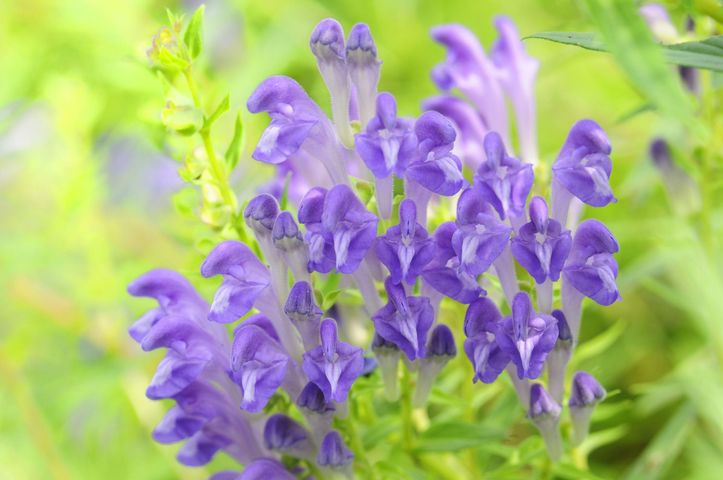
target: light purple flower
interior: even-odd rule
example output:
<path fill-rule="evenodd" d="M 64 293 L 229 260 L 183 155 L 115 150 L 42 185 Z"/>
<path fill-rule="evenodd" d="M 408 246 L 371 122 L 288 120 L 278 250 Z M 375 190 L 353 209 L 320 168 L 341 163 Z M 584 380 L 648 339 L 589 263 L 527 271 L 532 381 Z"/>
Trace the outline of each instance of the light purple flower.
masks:
<path fill-rule="evenodd" d="M 540 197 L 534 197 L 529 205 L 530 221 L 521 227 L 516 237 L 511 242 L 511 252 L 515 258 L 535 280 L 538 283 L 542 283 L 548 278 L 552 281 L 557 281 L 559 277 L 570 250 L 572 243 L 571 235 L 569 230 L 563 230 L 559 222 L 548 217 L 547 205 L 544 199 Z"/>
<path fill-rule="evenodd" d="M 582 120 L 573 125 L 552 169 L 554 177 L 566 190 L 586 204 L 596 207 L 601 207 L 616 201 L 611 189 L 609 181 L 612 169 L 612 163 L 610 157 L 611 145 L 603 129 L 595 122 L 591 120 Z"/>
<path fill-rule="evenodd" d="M 284 466 L 277 460 L 269 458 L 258 458 L 248 464 L 237 480 L 296 480 L 297 477 L 286 470 Z"/>
<path fill-rule="evenodd" d="M 461 269 L 472 276 L 476 276 L 485 272 L 502 253 L 509 241 L 511 228 L 501 223 L 489 210 L 484 196 L 476 188 L 469 188 L 463 192 L 458 201 L 457 208 L 457 220 L 458 228 L 452 236 L 452 247 L 459 260 Z"/>
<path fill-rule="evenodd" d="M 347 447 L 340 435 L 337 431 L 331 431 L 324 437 L 317 456 L 317 463 L 322 466 L 337 468 L 345 467 L 352 462 L 354 455 Z"/>
<path fill-rule="evenodd" d="M 194 467 L 206 465 L 210 462 L 218 451 L 227 447 L 233 443 L 229 436 L 223 433 L 221 428 L 217 425 L 214 429 L 208 423 L 203 429 L 194 435 L 182 446 L 177 455 L 177 460 L 184 465 Z"/>
<path fill-rule="evenodd" d="M 600 221 L 589 219 L 581 223 L 576 231 L 571 250 L 563 271 L 564 278 L 577 290 L 602 305 L 610 305 L 621 298 L 616 283 L 618 268 L 617 263 L 612 254 L 618 252 L 619 248 L 617 241 L 609 230 Z"/>
<path fill-rule="evenodd" d="M 321 323 L 320 334 L 321 345 L 304 354 L 302 366 L 310 381 L 318 386 L 327 401 L 344 402 L 353 383 L 362 372 L 364 363 L 361 349 L 338 340 L 336 322 L 332 319 L 326 319 Z"/>
<path fill-rule="evenodd" d="M 428 298 L 422 297 L 407 296 L 403 284 L 394 284 L 389 276 L 385 282 L 389 302 L 373 316 L 376 333 L 385 340 L 394 344 L 407 355 L 409 359 L 413 361 L 418 357 L 424 357 L 427 334 L 434 321 L 434 311 Z"/>
<path fill-rule="evenodd" d="M 308 270 L 323 273 L 328 273 L 336 266 L 336 256 L 334 250 L 334 241 L 333 234 L 325 230 L 322 225 L 322 216 L 324 208 L 324 202 L 328 192 L 325 188 L 319 187 L 315 187 L 305 195 L 300 204 L 298 214 L 298 218 L 299 222 L 305 225 L 307 231 L 304 238 L 309 250 L 309 255 Z"/>
<path fill-rule="evenodd" d="M 353 273 L 375 241 L 378 220 L 376 216 L 367 210 L 348 185 L 340 184 L 329 190 L 325 197 L 322 218 L 322 226 L 325 232 L 332 235 L 336 262 L 336 269 L 342 273 Z"/>
<path fill-rule="evenodd" d="M 241 408 L 251 412 L 258 412 L 264 407 L 285 378 L 290 358 L 278 341 L 270 336 L 263 328 L 254 324 L 249 325 L 243 324 L 236 331 L 232 351 L 231 368 L 233 381 L 241 387 L 242 395 Z"/>
<path fill-rule="evenodd" d="M 319 107 L 296 81 L 286 76 L 272 76 L 263 81 L 250 96 L 247 103 L 248 110 L 252 113 L 267 112 L 273 119 L 262 135 L 252 155 L 256 160 L 272 164 L 280 164 L 290 159 L 301 147 L 310 135 L 318 134 L 318 131 L 324 128 L 322 124 L 328 121 Z"/>
<path fill-rule="evenodd" d="M 307 349 L 313 348 L 318 345 L 319 326 L 323 312 L 316 304 L 314 300 L 314 293 L 310 284 L 305 281 L 301 281 L 293 284 L 283 310 L 299 332 Z"/>
<path fill-rule="evenodd" d="M 574 376 L 572 382 L 571 392 L 568 405 L 572 408 L 580 408 L 593 406 L 604 399 L 606 395 L 606 391 L 592 375 L 583 371 L 577 371 Z"/>
<path fill-rule="evenodd" d="M 391 94 L 384 92 L 378 95 L 376 99 L 376 114 L 368 124 L 365 130 L 355 136 L 356 151 L 376 178 L 385 178 L 393 173 L 399 177 L 403 176 L 409 163 L 413 160 L 416 154 L 417 141 L 413 129 L 413 124 L 411 120 L 397 117 L 397 107 L 395 99 Z"/>
<path fill-rule="evenodd" d="M 232 323 L 247 313 L 253 306 L 255 301 L 270 285 L 270 274 L 268 270 L 247 246 L 237 241 L 229 240 L 219 244 L 211 251 L 201 266 L 201 274 L 207 278 L 221 274 L 224 279 L 216 293 L 208 316 L 209 320 L 221 323 Z"/>
<path fill-rule="evenodd" d="M 474 372 L 473 382 L 481 381 L 485 383 L 490 383 L 494 382 L 510 361 L 509 357 L 499 346 L 496 341 L 496 337 L 502 325 L 502 317 L 496 305 L 489 298 L 483 297 L 476 300 L 470 304 L 465 315 L 464 328 L 466 339 L 464 343 L 464 350 L 473 366 Z"/>
<path fill-rule="evenodd" d="M 352 83 L 356 88 L 356 94 L 358 101 L 362 129 L 374 115 L 374 106 L 381 63 L 377 57 L 377 50 L 368 26 L 363 23 L 358 23 L 352 27 L 347 40 L 346 49 L 346 61 L 349 74 Z"/>
<path fill-rule="evenodd" d="M 423 269 L 435 257 L 435 248 L 434 241 L 430 238 L 425 228 L 417 222 L 417 213 L 416 206 L 412 200 L 406 199 L 401 202 L 399 209 L 400 224 L 388 229 L 385 235 L 377 239 L 375 250 L 378 258 L 389 270 L 392 282 L 397 283 L 405 281 L 412 286 Z"/>
<path fill-rule="evenodd" d="M 506 318 L 496 336 L 496 340 L 501 350 L 505 352 L 516 366 L 518 378 L 536 379 L 541 375 L 547 355 L 554 347 L 558 337 L 557 320 L 550 315 L 535 313 L 528 295 L 524 292 L 520 292 L 514 298 L 512 308 L 512 316 Z"/>
<path fill-rule="evenodd" d="M 296 403 L 299 407 L 318 414 L 325 414 L 329 412 L 333 412 L 335 409 L 333 402 L 326 400 L 324 393 L 315 383 L 309 382 L 302 390 L 296 400 Z"/>
<path fill-rule="evenodd" d="M 532 419 L 540 419 L 544 417 L 555 419 L 559 419 L 561 411 L 561 407 L 548 393 L 541 384 L 536 383 L 532 385 L 530 392 L 530 403 L 528 412 L 528 416 Z"/>
<path fill-rule="evenodd" d="M 293 419 L 283 414 L 277 413 L 269 417 L 266 422 L 263 435 L 266 448 L 297 456 L 302 452 L 310 449 L 309 435 L 305 428 Z"/>
<path fill-rule="evenodd" d="M 453 125 L 447 118 L 435 111 L 430 111 L 423 113 L 416 122 L 414 127 L 418 143 L 418 158 L 408 166 L 406 176 L 426 189 L 439 195 L 450 196 L 456 194 L 463 186 L 465 182 L 462 172 L 462 166 L 458 157 L 451 153 L 456 136 L 456 132 Z"/>
<path fill-rule="evenodd" d="M 461 303 L 468 304 L 486 293 L 479 284 L 475 276 L 469 274 L 461 267 L 460 262 L 452 246 L 452 238 L 458 227 L 452 222 L 446 222 L 439 226 L 435 232 L 433 238 L 436 248 L 435 257 L 422 272 L 422 276 L 425 282 L 439 292 Z"/>
<path fill-rule="evenodd" d="M 534 177 L 531 163 L 523 163 L 507 154 L 501 137 L 495 132 L 489 132 L 484 140 L 484 147 L 487 161 L 480 165 L 474 179 L 474 185 L 482 194 L 485 200 L 494 207 L 501 219 L 509 217 L 518 217 L 523 215 L 527 197 L 533 185 Z"/>

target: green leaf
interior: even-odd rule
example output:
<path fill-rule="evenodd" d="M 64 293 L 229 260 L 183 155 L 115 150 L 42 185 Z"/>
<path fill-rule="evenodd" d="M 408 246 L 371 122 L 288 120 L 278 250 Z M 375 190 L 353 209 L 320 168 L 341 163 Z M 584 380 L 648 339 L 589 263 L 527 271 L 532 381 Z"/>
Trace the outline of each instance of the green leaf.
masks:
<path fill-rule="evenodd" d="M 684 66 L 715 71 L 723 72 L 723 36 L 719 35 L 710 37 L 704 40 L 670 45 L 660 46 L 668 63 Z M 595 34 L 587 32 L 541 32 L 525 38 L 549 40 L 558 43 L 577 46 L 589 50 L 607 52 L 605 46 Z"/>
<path fill-rule="evenodd" d="M 494 440 L 498 440 L 504 436 L 504 432 L 500 430 L 481 425 L 473 424 L 463 421 L 450 421 L 433 425 L 420 436 L 419 441 L 415 449 L 420 452 L 453 451 L 475 447 L 482 443 Z"/>
<path fill-rule="evenodd" d="M 234 132 L 230 143 L 224 155 L 225 160 L 229 168 L 229 171 L 233 170 L 237 164 L 239 159 L 243 135 L 243 127 L 240 114 L 238 112 L 234 126 Z"/>
<path fill-rule="evenodd" d="M 202 30 L 205 5 L 202 4 L 194 13 L 190 20 L 183 37 L 184 43 L 188 49 L 191 59 L 195 59 L 201 53 L 202 45 Z"/>
<path fill-rule="evenodd" d="M 211 115 L 204 121 L 203 128 L 206 129 L 210 128 L 215 121 L 224 113 L 229 110 L 230 106 L 230 98 L 228 94 L 227 94 Z"/>

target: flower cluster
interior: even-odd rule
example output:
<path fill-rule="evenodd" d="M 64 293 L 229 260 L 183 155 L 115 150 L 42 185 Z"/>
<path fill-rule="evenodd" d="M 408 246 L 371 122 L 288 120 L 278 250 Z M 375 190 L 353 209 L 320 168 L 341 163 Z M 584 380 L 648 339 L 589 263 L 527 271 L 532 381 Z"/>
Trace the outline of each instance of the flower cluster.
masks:
<path fill-rule="evenodd" d="M 447 94 L 427 100 L 419 118 L 399 117 L 393 95 L 377 92 L 381 62 L 367 25 L 355 24 L 346 40 L 340 23 L 325 19 L 312 32 L 310 46 L 331 96 L 331 119 L 291 77 L 275 76 L 260 83 L 247 102 L 251 113 L 266 112 L 272 118 L 252 154 L 256 160 L 277 166 L 277 182 L 288 183 L 288 195 L 297 206 L 282 212 L 277 198 L 264 192 L 249 201 L 242 215 L 256 242 L 249 245 L 231 239 L 215 246 L 200 268 L 203 277 L 223 277 L 212 303 L 208 306 L 181 276 L 167 271 L 150 272 L 128 287 L 132 294 L 155 297 L 160 305 L 131 327 L 131 335 L 146 350 L 164 346 L 169 350 L 147 392 L 150 398 L 173 398 L 176 404 L 153 435 L 160 442 L 188 440 L 178 457 L 184 464 L 199 465 L 208 462 L 217 450 L 224 450 L 247 466 L 243 473 L 225 473 L 223 478 L 292 478 L 306 466 L 316 472 L 349 472 L 354 456 L 338 427 L 348 414 L 354 384 L 360 376 L 380 372 L 387 399 L 399 402 L 399 365 L 417 376 L 412 405 L 423 408 L 437 376 L 457 352 L 454 329 L 445 324 L 445 298 L 466 305 L 464 350 L 471 363 L 474 382 L 492 383 L 507 369 L 530 419 L 539 427 L 553 457 L 561 455 L 558 427 L 567 364 L 579 334 L 582 299 L 587 297 L 604 306 L 618 301 L 616 253 L 619 247 L 609 230 L 597 220 L 578 221 L 582 204 L 600 207 L 614 201 L 608 181 L 611 173 L 610 144 L 602 128 L 590 119 L 575 123 L 552 166 L 551 208 L 542 196 L 528 197 L 547 188 L 535 183 L 536 147 L 533 91 L 537 62 L 527 56 L 511 21 L 500 17 L 496 22 L 500 35 L 489 58 L 471 33 L 457 24 L 435 28 L 431 36 L 447 48 L 448 58 L 433 71 L 433 79 Z M 585 438 L 593 406 L 605 392 L 590 374 L 579 372 L 573 380 L 569 402 L 577 442 Z M 329 282 L 360 293 L 364 306 L 337 309 L 321 287 Z M 515 157 L 508 129 L 507 102 L 515 114 L 522 158 Z M 516 263 L 533 279 L 534 291 L 521 290 Z M 296 405 L 278 412 L 274 395 L 286 396 Z M 455 214 L 446 213 L 444 196 L 457 198 Z M 229 342 L 223 325 L 240 321 Z M 536 382 L 548 368 L 548 390 Z M 554 292 L 561 291 L 561 305 L 555 310 Z M 432 230 L 427 220 L 431 211 L 438 226 Z M 361 340 L 350 332 L 368 332 Z"/>

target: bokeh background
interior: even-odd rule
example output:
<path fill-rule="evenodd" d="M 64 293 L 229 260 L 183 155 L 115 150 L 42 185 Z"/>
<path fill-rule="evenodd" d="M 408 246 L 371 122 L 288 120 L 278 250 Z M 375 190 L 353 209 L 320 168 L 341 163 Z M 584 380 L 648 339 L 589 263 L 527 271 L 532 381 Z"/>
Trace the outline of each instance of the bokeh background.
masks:
<path fill-rule="evenodd" d="M 205 246 L 205 228 L 189 211 L 189 194 L 176 172 L 179 165 L 159 116 L 165 101 L 161 84 L 148 67 L 145 51 L 158 28 L 167 22 L 165 9 L 191 13 L 199 3 L 158 0 L 103 2 L 91 0 L 0 1 L 0 358 L 0 479 L 124 479 L 205 478 L 207 471 L 182 467 L 174 459 L 176 447 L 153 444 L 149 433 L 167 407 L 147 400 L 143 392 L 161 355 L 142 354 L 125 333 L 128 326 L 147 305 L 128 298 L 124 288 L 130 280 L 152 267 L 176 268 L 195 280 Z M 608 309 L 587 305 L 581 335 L 589 341 L 578 363 L 598 376 L 613 395 L 596 416 L 595 429 L 603 432 L 590 454 L 590 472 L 599 478 L 719 478 L 723 469 L 723 333 L 722 174 L 723 130 L 720 79 L 704 71 L 700 98 L 690 98 L 692 117 L 686 117 L 666 103 L 625 58 L 530 38 L 525 45 L 541 62 L 537 90 L 540 150 L 544 161 L 551 162 L 574 121 L 589 116 L 605 127 L 614 145 L 612 186 L 620 202 L 594 214 L 605 221 L 620 240 L 620 285 L 624 301 Z M 395 93 L 403 114 L 419 115 L 420 100 L 436 92 L 428 73 L 445 53 L 428 38 L 431 25 L 457 21 L 473 29 L 487 46 L 494 37 L 491 20 L 496 13 L 512 16 L 523 36 L 545 31 L 599 31 L 610 36 L 609 19 L 575 1 L 370 0 L 351 2 L 316 0 L 208 0 L 201 88 L 207 98 L 219 98 L 230 91 L 232 111 L 240 110 L 245 127 L 246 146 L 233 183 L 237 196 L 245 201 L 270 170 L 254 163 L 248 153 L 268 119 L 246 113 L 244 103 L 252 89 L 268 74 L 292 75 L 324 106 L 328 99 L 308 46 L 308 36 L 319 19 L 333 15 L 348 29 L 359 20 L 370 24 L 384 63 L 380 88 Z M 690 181 L 672 182 L 647 157 L 651 137 L 665 135 Z M 696 11 L 697 1 L 668 1 L 674 23 L 681 28 L 686 14 L 696 15 L 698 33 L 716 31 L 715 22 Z M 233 115 L 219 121 L 219 138 L 231 138 Z M 538 475 L 521 467 L 507 478 Z M 644 57 L 632 62 L 645 70 Z"/>

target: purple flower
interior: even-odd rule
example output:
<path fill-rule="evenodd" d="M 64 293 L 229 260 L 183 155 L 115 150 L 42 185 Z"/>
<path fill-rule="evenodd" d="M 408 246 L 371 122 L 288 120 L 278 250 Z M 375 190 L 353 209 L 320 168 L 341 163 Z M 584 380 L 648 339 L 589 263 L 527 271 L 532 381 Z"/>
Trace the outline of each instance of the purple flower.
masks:
<path fill-rule="evenodd" d="M 612 169 L 612 163 L 610 158 L 611 148 L 610 143 L 603 129 L 595 122 L 591 120 L 580 120 L 573 126 L 552 168 L 555 180 L 573 195 L 586 204 L 596 207 L 601 207 L 615 201 L 609 182 Z"/>
<path fill-rule="evenodd" d="M 368 26 L 362 22 L 354 25 L 348 36 L 346 47 L 346 61 L 350 79 L 355 87 L 358 100 L 362 129 L 374 115 L 374 105 L 381 64 L 377 57 L 377 50 Z"/>
<path fill-rule="evenodd" d="M 279 205 L 276 199 L 269 194 L 261 194 L 252 198 L 247 205 L 244 211 L 244 219 L 247 225 L 258 235 L 267 236 L 271 235 L 274 224 L 279 213 Z"/>
<path fill-rule="evenodd" d="M 457 352 L 453 334 L 449 327 L 443 324 L 438 324 L 432 331 L 429 337 L 426 349 L 426 358 L 444 358 L 445 362 L 456 356 Z"/>
<path fill-rule="evenodd" d="M 486 199 L 477 189 L 469 188 L 463 192 L 458 201 L 457 208 L 457 222 L 459 227 L 452 236 L 452 246 L 460 262 L 460 268 L 470 275 L 474 276 L 484 273 L 504 250 L 510 238 L 511 228 L 503 224 L 493 216 L 487 207 Z"/>
<path fill-rule="evenodd" d="M 333 242 L 336 259 L 336 268 L 339 272 L 349 274 L 355 271 L 375 240 L 378 220 L 376 216 L 367 210 L 348 185 L 340 184 L 332 188 L 325 196 L 322 217 L 322 228 L 333 237 Z"/>
<path fill-rule="evenodd" d="M 324 414 L 328 412 L 333 412 L 335 408 L 332 402 L 326 400 L 324 393 L 315 383 L 309 382 L 303 389 L 297 398 L 296 403 L 299 407 L 318 414 Z"/>
<path fill-rule="evenodd" d="M 452 246 L 452 238 L 458 227 L 450 221 L 439 226 L 433 237 L 436 248 L 435 257 L 427 266 L 422 273 L 423 280 L 439 292 L 461 303 L 470 303 L 480 296 L 486 294 L 477 281 L 476 277 L 468 273 L 460 267 L 460 262 Z"/>
<path fill-rule="evenodd" d="M 337 431 L 332 431 L 327 433 L 323 440 L 317 456 L 317 463 L 320 465 L 335 468 L 345 467 L 351 463 L 354 457 L 353 453 L 349 450 L 340 435 Z"/>
<path fill-rule="evenodd" d="M 413 361 L 418 357 L 425 357 L 425 345 L 427 334 L 434 321 L 434 311 L 428 298 L 407 296 L 402 284 L 394 284 L 389 276 L 385 282 L 385 286 L 388 296 L 388 303 L 373 316 L 376 333 L 385 340 L 394 344 L 407 355 L 409 359 Z"/>
<path fill-rule="evenodd" d="M 207 278 L 221 274 L 224 279 L 216 293 L 208 316 L 209 320 L 221 323 L 228 323 L 236 321 L 250 310 L 258 298 L 270 286 L 270 274 L 267 268 L 261 263 L 247 246 L 237 241 L 228 240 L 219 244 L 211 251 L 201 266 L 201 274 Z"/>
<path fill-rule="evenodd" d="M 570 397 L 568 405 L 572 408 L 580 408 L 593 406 L 604 399 L 606 395 L 606 391 L 593 376 L 586 372 L 582 371 L 577 371 L 573 378 Z"/>
<path fill-rule="evenodd" d="M 557 320 L 550 315 L 536 314 L 533 309 L 529 296 L 524 292 L 520 292 L 514 298 L 512 308 L 512 316 L 505 319 L 496 336 L 496 340 L 501 350 L 505 352 L 516 366 L 519 379 L 527 378 L 532 379 L 538 378 L 542 372 L 547 355 L 554 347 L 558 337 Z"/>
<path fill-rule="evenodd" d="M 321 345 L 304 354 L 302 367 L 309 379 L 321 389 L 327 401 L 344 402 L 353 383 L 362 371 L 364 362 L 361 349 L 338 340 L 336 322 L 332 319 L 326 319 L 321 323 L 320 334 Z"/>
<path fill-rule="evenodd" d="M 284 311 L 299 332 L 307 349 L 313 348 L 318 345 L 318 336 L 320 320 L 323 313 L 314 301 L 314 293 L 310 284 L 305 281 L 301 281 L 294 284 L 290 292 L 284 307 Z"/>
<path fill-rule="evenodd" d="M 532 419 L 540 419 L 541 417 L 545 417 L 555 419 L 559 419 L 561 411 L 561 407 L 547 392 L 542 385 L 536 383 L 532 385 L 530 392 L 530 403 L 528 412 L 528 416 Z"/>
<path fill-rule="evenodd" d="M 318 106 L 297 82 L 287 76 L 272 76 L 263 81 L 250 96 L 247 103 L 248 110 L 252 113 L 267 112 L 273 119 L 262 135 L 252 155 L 254 159 L 265 163 L 278 164 L 289 160 L 301 147 L 304 142 L 313 134 L 326 126 L 328 120 Z"/>
<path fill-rule="evenodd" d="M 475 188 L 481 192 L 484 199 L 494 207 L 501 219 L 509 217 L 518 217 L 523 215 L 526 200 L 534 181 L 534 176 L 531 164 L 522 162 L 506 154 L 504 144 L 500 136 L 495 132 L 489 132 L 484 139 L 484 145 L 487 161 L 481 164 L 478 169 L 474 181 Z"/>
<path fill-rule="evenodd" d="M 440 89 L 448 91 L 455 87 L 468 99 L 472 102 L 481 114 L 483 119 L 489 130 L 496 131 L 507 137 L 507 108 L 501 86 L 498 81 L 499 73 L 491 61 L 487 58 L 481 45 L 473 33 L 461 25 L 442 25 L 432 29 L 431 34 L 434 40 L 447 47 L 447 57 L 445 62 L 435 67 L 432 75 L 433 79 Z"/>
<path fill-rule="evenodd" d="M 264 429 L 264 441 L 266 448 L 288 454 L 298 456 L 310 450 L 311 446 L 309 440 L 309 435 L 305 428 L 293 419 L 283 414 L 274 414 L 267 419 Z"/>
<path fill-rule="evenodd" d="M 232 440 L 223 432 L 218 424 L 213 429 L 208 423 L 204 428 L 193 436 L 182 446 L 177 455 L 177 460 L 181 463 L 187 466 L 203 466 L 210 462 L 218 451 L 227 447 L 232 444 Z"/>
<path fill-rule="evenodd" d="M 315 187 L 305 195 L 300 204 L 298 214 L 298 218 L 299 222 L 305 225 L 307 231 L 305 237 L 305 242 L 307 243 L 309 251 L 309 257 L 308 270 L 323 273 L 328 273 L 336 266 L 336 256 L 334 250 L 334 241 L 332 233 L 325 231 L 322 225 L 322 216 L 324 208 L 324 202 L 328 191 L 321 187 Z"/>
<path fill-rule="evenodd" d="M 477 111 L 465 101 L 450 95 L 440 95 L 425 100 L 422 105 L 423 109 L 436 111 L 443 115 L 453 122 L 458 134 L 453 152 L 457 152 L 465 164 L 473 170 L 477 170 L 484 160 L 482 139 L 487 135 L 488 129 Z"/>
<path fill-rule="evenodd" d="M 290 358 L 278 341 L 270 336 L 263 328 L 254 324 L 249 325 L 243 324 L 235 332 L 231 361 L 232 377 L 235 383 L 241 387 L 242 393 L 241 408 L 251 412 L 258 412 L 264 407 L 285 378 Z"/>
<path fill-rule="evenodd" d="M 563 271 L 565 279 L 577 290 L 602 305 L 609 305 L 620 299 L 616 281 L 618 266 L 612 254 L 618 252 L 619 248 L 617 241 L 609 230 L 600 221 L 589 219 L 581 223 L 576 231 L 571 250 Z"/>
<path fill-rule="evenodd" d="M 418 142 L 418 158 L 410 164 L 407 169 L 406 176 L 426 189 L 439 195 L 450 196 L 455 194 L 461 189 L 465 182 L 462 172 L 462 166 L 458 157 L 451 153 L 456 135 L 454 127 L 450 121 L 442 115 L 434 111 L 429 111 L 422 114 L 416 122 L 414 127 Z"/>
<path fill-rule="evenodd" d="M 384 236 L 378 238 L 375 249 L 378 259 L 388 268 L 393 283 L 399 283 L 404 280 L 412 286 L 423 269 L 435 257 L 435 248 L 434 241 L 429 237 L 425 228 L 417 222 L 417 211 L 415 203 L 411 200 L 406 199 L 401 202 L 399 209 L 400 224 L 389 228 Z"/>
<path fill-rule="evenodd" d="M 288 472 L 280 462 L 274 459 L 268 458 L 258 458 L 248 464 L 237 480 L 295 480 L 297 477 Z"/>
<path fill-rule="evenodd" d="M 494 302 L 483 296 L 470 304 L 465 315 L 464 328 L 466 339 L 464 343 L 464 350 L 473 366 L 475 374 L 473 378 L 473 382 L 481 381 L 485 383 L 493 383 L 510 361 L 509 356 L 501 349 L 496 341 L 496 337 L 502 325 L 502 317 Z"/>
<path fill-rule="evenodd" d="M 397 117 L 397 107 L 395 99 L 391 94 L 384 92 L 378 95 L 376 101 L 376 114 L 367 125 L 366 130 L 355 136 L 356 151 L 376 178 L 385 178 L 393 173 L 402 178 L 410 161 L 415 158 L 417 143 L 413 130 L 413 122 L 407 119 Z"/>
<path fill-rule="evenodd" d="M 570 230 L 563 230 L 559 222 L 548 217 L 547 205 L 544 199 L 540 197 L 535 197 L 530 202 L 529 211 L 531 220 L 520 228 L 517 236 L 511 242 L 511 252 L 515 258 L 535 280 L 538 283 L 543 283 L 548 278 L 552 281 L 557 281 L 559 277 L 570 250 L 572 242 Z"/>

